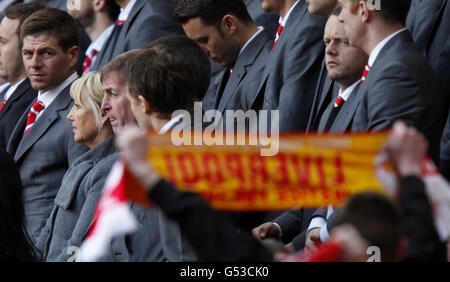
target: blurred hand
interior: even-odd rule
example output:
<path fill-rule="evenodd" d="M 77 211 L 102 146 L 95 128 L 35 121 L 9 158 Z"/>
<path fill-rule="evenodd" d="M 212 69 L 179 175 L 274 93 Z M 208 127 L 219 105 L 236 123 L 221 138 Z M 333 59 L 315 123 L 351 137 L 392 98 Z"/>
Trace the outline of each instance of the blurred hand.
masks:
<path fill-rule="evenodd" d="M 424 136 L 415 129 L 411 127 L 407 127 L 404 122 L 397 122 L 395 123 L 384 148 L 387 151 L 395 165 L 397 170 L 401 177 L 405 177 L 411 175 L 421 177 L 421 173 L 422 163 L 428 149 L 428 143 Z"/>
<path fill-rule="evenodd" d="M 142 130 L 136 126 L 129 126 L 120 130 L 120 131 L 116 138 L 116 145 L 124 159 L 125 159 L 130 172 L 134 174 L 137 179 L 149 190 L 161 179 L 159 174 L 149 163 L 147 158 L 148 148 L 148 138 Z"/>
<path fill-rule="evenodd" d="M 305 248 L 305 252 L 310 252 L 315 250 L 316 248 L 315 246 L 316 244 L 321 242 L 320 235 L 320 228 L 312 228 L 308 233 L 306 239 Z"/>
<path fill-rule="evenodd" d="M 280 237 L 280 231 L 278 227 L 274 224 L 271 222 L 267 222 L 253 229 L 252 232 L 255 237 L 260 240 L 269 239 L 267 238 L 272 238 L 276 239 Z"/>

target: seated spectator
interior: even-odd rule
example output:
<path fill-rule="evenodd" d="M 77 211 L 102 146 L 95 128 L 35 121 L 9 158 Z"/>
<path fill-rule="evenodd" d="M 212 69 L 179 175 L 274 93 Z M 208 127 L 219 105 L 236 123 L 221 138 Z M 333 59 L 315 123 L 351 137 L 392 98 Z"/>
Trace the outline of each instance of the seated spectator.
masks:
<path fill-rule="evenodd" d="M 0 262 L 12 261 L 17 262 L 31 262 L 37 260 L 37 255 L 25 229 L 24 222 L 24 210 L 22 200 L 22 185 L 18 170 L 12 158 L 4 151 L 0 149 L 0 221 L 2 226 L 0 229 Z"/>
<path fill-rule="evenodd" d="M 74 101 L 74 105 L 66 118 L 72 122 L 75 141 L 87 146 L 91 149 L 74 161 L 64 177 L 60 188 L 56 196 L 54 206 L 45 226 L 42 230 L 37 243 L 38 248 L 42 251 L 44 261 L 66 261 L 73 255 L 71 247 L 79 247 L 88 231 L 93 218 L 95 207 L 103 189 L 107 174 L 115 160 L 109 157 L 115 152 L 112 128 L 107 115 L 101 111 L 101 104 L 104 95 L 99 73 L 91 72 L 73 83 L 71 89 L 71 96 Z"/>

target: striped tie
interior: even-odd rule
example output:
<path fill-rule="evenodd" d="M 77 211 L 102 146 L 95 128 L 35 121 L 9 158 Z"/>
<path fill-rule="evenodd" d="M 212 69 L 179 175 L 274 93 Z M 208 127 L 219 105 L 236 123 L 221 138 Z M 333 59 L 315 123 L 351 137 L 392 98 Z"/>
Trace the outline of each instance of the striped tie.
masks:
<path fill-rule="evenodd" d="M 36 121 L 37 117 L 37 116 L 45 107 L 45 105 L 40 101 L 36 101 L 32 106 L 28 115 L 24 136 L 26 135 Z"/>
<path fill-rule="evenodd" d="M 334 106 L 336 108 L 340 107 L 341 106 L 345 103 L 345 101 L 340 95 L 336 100 Z"/>
<path fill-rule="evenodd" d="M 98 54 L 98 51 L 94 49 L 93 50 L 91 53 L 91 55 L 87 55 L 84 61 L 83 68 L 83 75 L 84 75 L 89 72 L 91 66 L 94 59 Z"/>
<path fill-rule="evenodd" d="M 365 67 L 365 69 L 361 80 L 361 84 L 363 84 L 364 83 L 369 72 L 371 68 L 371 67 L 368 63 Z"/>
<path fill-rule="evenodd" d="M 120 20 L 118 19 L 116 23 L 119 27 L 120 26 L 124 25 L 126 21 L 124 20 Z"/>
<path fill-rule="evenodd" d="M 0 112 L 1 112 L 3 108 L 7 101 L 8 100 L 4 99 L 0 106 Z"/>
<path fill-rule="evenodd" d="M 279 37 L 280 37 L 284 27 L 285 26 L 279 25 L 276 36 L 275 41 L 273 47 L 272 51 L 273 50 L 274 50 L 277 44 Z"/>

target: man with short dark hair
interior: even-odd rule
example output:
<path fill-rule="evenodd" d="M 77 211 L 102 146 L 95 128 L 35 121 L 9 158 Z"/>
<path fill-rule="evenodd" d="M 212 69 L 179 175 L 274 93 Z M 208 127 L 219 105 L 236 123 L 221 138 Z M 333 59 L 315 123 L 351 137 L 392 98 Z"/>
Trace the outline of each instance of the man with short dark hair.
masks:
<path fill-rule="evenodd" d="M 65 12 L 52 8 L 46 8 L 36 12 L 25 20 L 21 28 L 21 38 L 23 42 L 22 55 L 25 69 L 34 89 L 38 91 L 38 96 L 20 118 L 13 132 L 7 148 L 19 167 L 23 186 L 23 192 L 26 228 L 32 240 L 36 240 L 50 213 L 63 176 L 72 162 L 89 148 L 81 144 L 75 143 L 71 124 L 66 117 L 72 106 L 72 100 L 69 94 L 71 84 L 78 76 L 75 70 L 78 54 L 79 34 L 76 22 Z"/>
<path fill-rule="evenodd" d="M 86 50 L 82 73 L 85 74 L 90 71 L 99 53 L 104 47 L 114 28 L 114 24 L 120 11 L 119 7 L 114 0 L 79 0 L 75 1 L 71 0 L 67 0 L 67 7 L 68 13 L 84 27 L 92 42 Z"/>
<path fill-rule="evenodd" d="M 196 260 L 196 256 L 181 234 L 178 225 L 166 217 L 157 209 L 147 209 L 133 202 L 132 207 L 133 212 L 139 220 L 142 227 L 139 231 L 129 235 L 117 237 L 112 243 L 112 257 L 105 260 L 121 261 L 142 262 L 170 261 L 174 262 L 185 261 L 192 261 Z M 105 65 L 101 72 L 101 78 L 105 95 L 102 104 L 102 110 L 106 112 L 110 120 L 115 135 L 119 134 L 124 127 L 129 126 L 137 125 L 137 121 L 132 111 L 130 102 L 127 96 L 128 89 L 132 86 L 129 82 L 129 77 L 130 69 L 134 70 L 136 62 L 134 58 L 139 58 L 143 61 L 142 57 L 138 57 L 143 51 L 140 49 L 126 52 L 118 56 L 109 63 Z M 147 73 L 140 73 L 135 75 L 141 78 Z M 167 81 L 171 86 L 174 81 Z M 164 81 L 168 77 L 163 77 Z M 164 103 L 164 107 L 168 106 Z"/>
<path fill-rule="evenodd" d="M 222 72 L 219 86 L 215 95 L 214 108 L 224 115 L 227 110 L 241 110 L 245 112 L 251 109 L 259 110 L 255 105 L 256 96 L 266 62 L 272 47 L 271 35 L 264 31 L 263 27 L 257 27 L 251 18 L 242 0 L 231 0 L 227 1 L 215 0 L 184 0 L 179 2 L 175 12 L 175 17 L 182 25 L 187 35 L 204 49 L 212 61 L 217 62 L 226 69 Z"/>
<path fill-rule="evenodd" d="M 11 84 L 10 86 L 0 92 L 0 148 L 5 150 L 12 132 L 19 118 L 37 95 L 36 91 L 32 89 L 30 81 L 27 77 L 21 54 L 22 42 L 20 38 L 20 30 L 21 26 L 26 19 L 35 12 L 46 7 L 38 3 L 22 4 L 23 3 L 10 6 L 4 11 L 5 15 L 0 25 L 0 76 Z"/>
<path fill-rule="evenodd" d="M 439 146 L 443 122 L 442 117 L 439 90 L 434 72 L 430 65 L 415 45 L 409 32 L 405 28 L 405 23 L 411 0 L 399 0 L 395 1 L 381 0 L 381 9 L 377 10 L 365 0 L 338 0 L 343 8 L 338 18 L 343 24 L 351 45 L 361 48 L 366 54 L 370 55 L 366 71 L 363 78 L 363 85 L 358 92 L 359 105 L 354 116 L 348 121 L 348 129 L 352 131 L 374 131 L 385 130 L 391 127 L 396 120 L 403 120 L 421 130 L 430 142 L 429 153 L 435 163 L 439 164 Z"/>

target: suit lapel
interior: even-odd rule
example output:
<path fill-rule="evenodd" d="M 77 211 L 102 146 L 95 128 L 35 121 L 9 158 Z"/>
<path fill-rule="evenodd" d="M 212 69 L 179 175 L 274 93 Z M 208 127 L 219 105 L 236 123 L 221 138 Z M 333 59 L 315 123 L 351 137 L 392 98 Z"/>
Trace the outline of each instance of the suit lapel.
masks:
<path fill-rule="evenodd" d="M 447 1 L 446 0 L 440 1 L 432 1 L 428 0 L 426 1 L 422 1 L 422 5 L 418 8 L 419 10 L 417 13 L 416 17 L 419 15 L 423 15 L 414 21 L 414 30 L 416 33 L 415 40 L 421 49 L 426 53 L 428 49 L 430 43 L 430 39 L 434 31 L 437 27 L 438 19 L 440 19 Z M 423 24 L 428 23 L 429 24 Z"/>
<path fill-rule="evenodd" d="M 291 29 L 297 28 L 298 23 L 301 21 L 302 17 L 306 14 L 307 10 L 307 6 L 305 0 L 301 0 L 292 11 L 282 33 L 278 40 L 276 48 L 272 51 L 266 64 L 266 65 L 260 87 L 258 93 L 262 90 L 268 77 L 276 63 L 278 56 L 280 56 L 284 45 L 287 40 L 289 40 L 289 34 Z"/>
<path fill-rule="evenodd" d="M 360 84 L 355 87 L 348 100 L 344 103 L 343 107 L 336 117 L 336 118 L 331 127 L 330 131 L 339 132 L 344 132 L 348 130 L 350 126 L 357 109 L 361 101 L 362 95 L 358 94 L 361 84 Z"/>
<path fill-rule="evenodd" d="M 70 105 L 71 99 L 69 93 L 70 89 L 70 85 L 64 89 L 53 102 L 44 112 L 39 118 L 19 144 L 14 158 L 16 161 L 21 158 L 32 145 L 43 135 L 54 122 L 58 120 L 58 112 L 65 109 Z"/>
<path fill-rule="evenodd" d="M 137 16 L 142 9 L 146 3 L 148 1 L 136 1 L 125 23 L 122 27 L 117 39 L 115 43 L 116 47 L 114 49 L 114 53 L 113 55 L 114 57 L 124 52 L 125 50 L 125 45 L 126 40 L 125 40 L 130 29 Z"/>
<path fill-rule="evenodd" d="M 5 105 L 3 109 L 0 113 L 0 120 L 3 116 L 13 104 L 13 103 L 21 98 L 31 87 L 31 85 L 29 79 L 25 79 L 17 88 L 11 96 Z"/>
<path fill-rule="evenodd" d="M 226 86 L 221 100 L 219 104 L 218 110 L 222 112 L 224 111 L 230 100 L 235 93 L 236 88 L 238 87 L 240 83 L 247 73 L 249 68 L 252 66 L 263 48 L 264 48 L 267 42 L 270 38 L 268 34 L 264 31 L 262 31 L 250 42 L 239 56 L 237 60 L 232 74 Z"/>

